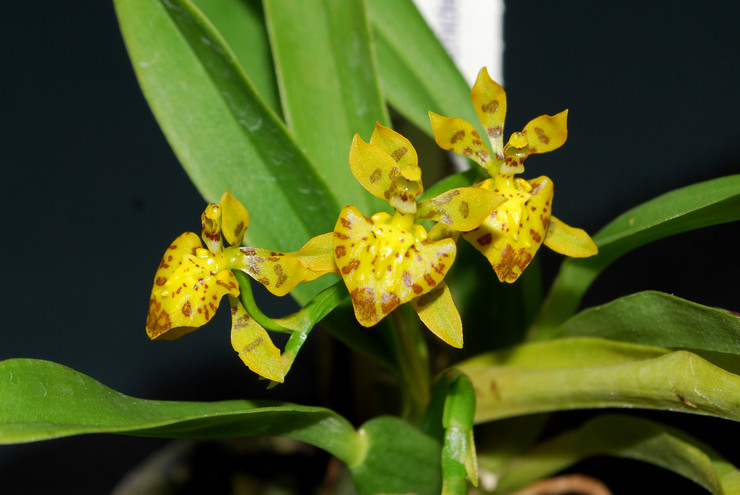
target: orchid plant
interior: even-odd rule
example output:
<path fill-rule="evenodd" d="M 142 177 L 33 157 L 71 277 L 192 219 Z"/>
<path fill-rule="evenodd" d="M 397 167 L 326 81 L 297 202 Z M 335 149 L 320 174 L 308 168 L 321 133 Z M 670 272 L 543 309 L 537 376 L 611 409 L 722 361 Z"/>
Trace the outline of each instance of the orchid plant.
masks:
<path fill-rule="evenodd" d="M 185 338 L 210 322 L 227 295 L 231 314 L 231 345 L 246 369 L 236 380 L 262 380 L 271 389 L 291 379 L 290 371 L 315 328 L 341 341 L 344 351 L 373 363 L 367 372 L 392 377 L 395 398 L 368 412 L 363 424 L 323 407 L 275 401 L 170 402 L 130 398 L 62 365 L 25 358 L 0 362 L 0 443 L 20 443 L 87 433 L 112 433 L 170 438 L 285 437 L 317 446 L 339 461 L 352 482 L 333 486 L 336 493 L 571 493 L 605 493 L 592 477 L 562 478 L 557 474 L 586 456 L 603 455 L 633 458 L 672 470 L 716 494 L 740 493 L 740 470 L 698 440 L 667 425 L 633 415 L 599 414 L 577 429 L 541 437 L 549 412 L 579 409 L 622 408 L 661 409 L 740 420 L 740 376 L 736 374 L 740 321 L 736 314 L 657 292 L 632 293 L 599 307 L 580 309 L 581 299 L 595 278 L 618 257 L 648 242 L 693 229 L 740 219 L 740 176 L 723 177 L 670 192 L 624 213 L 593 236 L 553 216 L 554 184 L 549 177 L 524 178 L 526 158 L 556 150 L 566 143 L 568 111 L 536 117 L 505 141 L 506 91 L 482 69 L 471 91 L 409 0 L 334 1 L 264 0 L 261 16 L 232 0 L 115 0 L 119 21 L 140 85 L 166 137 L 206 202 L 198 233 L 184 232 L 173 240 L 155 271 L 144 328 L 152 340 Z M 542 244 L 565 257 L 553 284 L 541 299 L 536 254 Z M 259 284 L 276 297 L 292 297 L 300 307 L 290 314 L 271 316 L 253 298 L 253 284 Z M 392 128 L 399 121 L 411 122 L 439 147 L 437 155 L 418 154 L 411 140 Z M 448 168 L 449 151 L 467 157 L 467 170 L 447 175 L 425 190 L 421 171 L 437 176 Z M 492 316 L 490 307 L 505 293 L 507 319 Z M 498 348 L 490 335 L 506 335 L 514 344 Z M 374 393 L 359 387 L 342 395 Z M 530 160 L 537 170 L 545 157 Z M 188 226 L 173 226 L 172 236 Z"/>

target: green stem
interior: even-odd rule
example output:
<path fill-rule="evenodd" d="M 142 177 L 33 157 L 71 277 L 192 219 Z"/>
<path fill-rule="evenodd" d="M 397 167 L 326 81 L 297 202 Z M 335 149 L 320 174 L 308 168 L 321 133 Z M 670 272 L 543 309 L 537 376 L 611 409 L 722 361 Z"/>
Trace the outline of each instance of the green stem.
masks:
<path fill-rule="evenodd" d="M 431 379 L 428 353 L 421 329 L 421 325 L 418 319 L 411 319 L 407 308 L 399 308 L 391 314 L 392 322 L 391 331 L 395 330 L 393 336 L 397 346 L 397 355 L 398 367 L 405 406 L 404 417 L 415 424 L 421 421 L 430 398 Z"/>

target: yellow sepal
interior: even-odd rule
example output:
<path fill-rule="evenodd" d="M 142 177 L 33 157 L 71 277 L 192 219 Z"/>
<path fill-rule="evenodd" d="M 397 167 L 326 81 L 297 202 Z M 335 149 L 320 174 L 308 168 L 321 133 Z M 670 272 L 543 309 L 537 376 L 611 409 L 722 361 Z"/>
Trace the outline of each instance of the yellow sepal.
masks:
<path fill-rule="evenodd" d="M 453 301 L 451 293 L 446 283 L 443 281 L 430 292 L 412 301 L 413 306 L 421 320 L 429 330 L 446 343 L 456 348 L 463 348 L 463 338 L 461 318 Z"/>
<path fill-rule="evenodd" d="M 544 243 L 548 247 L 554 251 L 567 256 L 574 257 L 588 257 L 598 254 L 598 249 L 592 239 L 584 230 L 569 226 L 553 216 L 551 216 Z"/>
<path fill-rule="evenodd" d="M 231 336 L 231 343 L 233 348 L 247 367 L 256 374 L 273 381 L 284 382 L 284 371 L 282 366 L 280 350 L 275 346 L 264 328 L 255 321 L 246 311 L 236 297 L 230 297 L 232 325 Z"/>
<path fill-rule="evenodd" d="M 528 147 L 530 153 L 545 153 L 556 149 L 563 145 L 567 139 L 567 120 L 568 110 L 564 110 L 554 116 L 542 115 L 534 119 L 527 124 L 521 133 L 526 136 Z"/>
<path fill-rule="evenodd" d="M 394 208 L 405 213 L 414 213 L 416 205 L 415 200 L 416 196 L 424 190 L 421 181 L 421 170 L 418 166 L 418 159 L 415 151 L 408 140 L 404 137 L 392 130 L 378 124 L 369 143 L 364 142 L 359 135 L 355 135 L 350 150 L 350 168 L 355 177 L 367 191 L 379 198 L 387 200 Z"/>
<path fill-rule="evenodd" d="M 246 208 L 236 198 L 231 195 L 230 190 L 227 190 L 220 199 L 219 204 L 221 211 L 222 223 L 221 227 L 223 235 L 231 246 L 240 246 L 249 225 L 249 214 Z"/>
<path fill-rule="evenodd" d="M 455 117 L 450 118 L 441 116 L 433 112 L 429 112 L 430 119 L 436 143 L 443 149 L 468 157 L 486 169 L 492 174 L 496 173 L 498 166 L 492 159 L 490 152 L 483 142 L 479 134 L 475 129 L 473 125 L 462 119 Z"/>
<path fill-rule="evenodd" d="M 428 219 L 445 224 L 455 230 L 463 232 L 475 229 L 491 214 L 498 205 L 505 201 L 504 197 L 495 193 L 490 190 L 478 187 L 465 187 L 452 189 L 431 199 L 418 204 L 416 217 L 420 219 Z"/>
<path fill-rule="evenodd" d="M 244 247 L 238 249 L 238 253 L 229 253 L 232 267 L 243 271 L 263 285 L 273 294 L 277 296 L 283 296 L 287 294 L 301 282 L 314 279 L 318 276 L 302 264 L 300 260 L 287 253 L 278 252 L 260 248 Z"/>
<path fill-rule="evenodd" d="M 500 85 L 491 79 L 485 67 L 480 70 L 475 83 L 471 91 L 471 98 L 480 121 L 484 128 L 489 138 L 494 156 L 500 161 L 504 159 L 503 152 L 503 138 L 504 122 L 507 109 L 506 93 Z"/>

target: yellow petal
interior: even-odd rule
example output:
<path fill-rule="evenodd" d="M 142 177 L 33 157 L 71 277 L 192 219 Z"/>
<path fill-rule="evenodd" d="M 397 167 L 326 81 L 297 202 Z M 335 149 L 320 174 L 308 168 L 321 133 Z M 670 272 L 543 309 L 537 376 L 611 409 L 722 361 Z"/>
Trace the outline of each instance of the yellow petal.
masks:
<path fill-rule="evenodd" d="M 301 282 L 314 279 L 319 276 L 304 266 L 299 259 L 290 254 L 259 248 L 243 247 L 238 249 L 238 253 L 231 252 L 231 248 L 227 249 L 228 256 L 233 260 L 231 266 L 236 269 L 242 270 L 264 286 L 273 294 L 277 296 L 283 296 L 287 294 Z"/>
<path fill-rule="evenodd" d="M 544 244 L 554 251 L 567 256 L 574 257 L 587 257 L 592 256 L 598 253 L 598 248 L 588 234 L 582 229 L 571 227 L 561 221 L 555 217 L 551 216 L 545 239 Z"/>
<path fill-rule="evenodd" d="M 506 95 L 504 89 L 490 78 L 484 66 L 479 73 L 471 92 L 471 98 L 480 121 L 489 137 L 493 152 L 495 157 L 500 161 L 504 159 L 503 150 L 503 135 L 504 123 L 507 107 Z"/>
<path fill-rule="evenodd" d="M 418 166 L 416 153 L 408 140 L 399 134 L 378 124 L 370 143 L 365 143 L 359 135 L 355 135 L 350 151 L 350 167 L 354 176 L 370 193 L 389 202 L 394 208 L 406 213 L 414 213 L 416 207 L 415 198 L 423 189 L 421 182 L 421 171 Z"/>
<path fill-rule="evenodd" d="M 334 236 L 333 231 L 325 234 L 317 236 L 311 239 L 297 252 L 291 254 L 295 257 L 307 268 L 314 273 L 317 277 L 327 273 L 339 273 L 338 269 L 334 261 L 333 250 L 333 240 Z"/>
<path fill-rule="evenodd" d="M 221 265 L 210 252 L 204 249 L 196 249 L 196 255 L 185 254 L 179 267 L 174 271 L 163 285 L 152 292 L 147 323 L 147 332 L 152 339 L 173 340 L 206 324 L 214 315 L 223 296 L 227 294 L 234 296 L 240 294 L 236 278 L 228 269 L 220 271 Z"/>
<path fill-rule="evenodd" d="M 489 171 L 492 175 L 496 173 L 499 165 L 495 160 L 492 160 L 490 153 L 472 124 L 462 119 L 455 117 L 450 118 L 441 116 L 432 112 L 429 112 L 430 119 L 436 143 L 442 148 L 470 158 Z"/>
<path fill-rule="evenodd" d="M 210 203 L 201 215 L 202 231 L 201 237 L 209 250 L 214 254 L 220 253 L 223 248 L 223 243 L 221 233 L 221 208 L 216 203 Z"/>
<path fill-rule="evenodd" d="M 432 199 L 417 204 L 417 218 L 428 219 L 445 224 L 458 231 L 469 231 L 478 227 L 505 198 L 487 189 L 476 187 L 465 187 L 452 189 Z"/>
<path fill-rule="evenodd" d="M 464 238 L 483 254 L 491 264 L 500 281 L 513 282 L 518 278 L 531 261 L 544 239 L 550 219 L 553 190 L 552 182 L 545 176 L 526 182 L 522 179 L 514 179 L 510 176 L 498 176 L 493 180 L 488 180 L 481 183 L 480 187 L 491 188 L 495 192 L 504 196 L 508 200 L 498 206 L 479 228 L 467 233 L 463 233 Z"/>
<path fill-rule="evenodd" d="M 540 116 L 534 119 L 527 124 L 522 132 L 526 137 L 530 153 L 542 153 L 554 150 L 558 148 L 564 144 L 567 138 L 567 121 L 568 109 L 553 116 L 545 115 Z"/>
<path fill-rule="evenodd" d="M 454 303 L 449 289 L 446 283 L 443 281 L 434 289 L 428 293 L 412 301 L 413 306 L 423 323 L 438 337 L 448 344 L 456 348 L 463 348 L 463 343 L 462 324 L 460 316 Z"/>
<path fill-rule="evenodd" d="M 282 365 L 280 351 L 273 343 L 264 328 L 251 318 L 238 300 L 230 297 L 232 320 L 231 342 L 233 348 L 247 367 L 255 373 L 265 378 L 278 382 L 284 382 L 284 373 Z"/>
<path fill-rule="evenodd" d="M 392 217 L 385 213 L 376 214 L 370 219 L 366 218 L 353 206 L 347 206 L 342 210 L 334 232 L 334 252 L 336 264 L 351 296 L 356 318 L 364 326 L 373 326 L 398 306 L 428 292 L 440 283 L 454 260 L 456 249 L 454 241 L 447 239 L 433 242 L 428 240 L 426 230 L 420 225 L 413 224 L 413 218 L 398 213 Z"/>
<path fill-rule="evenodd" d="M 155 274 L 146 326 L 147 333 L 151 339 L 155 339 L 172 330 L 172 323 L 169 313 L 162 308 L 161 298 L 159 295 L 163 290 L 165 284 L 173 273 L 181 266 L 185 254 L 194 255 L 197 249 L 202 249 L 202 244 L 198 235 L 191 232 L 186 232 L 177 237 L 168 248 L 163 257 Z M 177 332 L 180 336 L 183 332 Z"/>
<path fill-rule="evenodd" d="M 409 181 L 418 182 L 421 188 L 421 170 L 418 165 L 418 155 L 408 139 L 399 133 L 378 123 L 377 123 L 369 143 L 380 148 L 387 154 L 391 156 L 397 164 L 401 175 Z M 419 190 L 419 194 L 423 191 Z"/>
<path fill-rule="evenodd" d="M 231 195 L 230 190 L 227 190 L 220 199 L 219 204 L 221 209 L 222 223 L 222 232 L 228 243 L 233 246 L 237 246 L 241 245 L 249 224 L 249 215 L 247 209 L 236 198 Z"/>

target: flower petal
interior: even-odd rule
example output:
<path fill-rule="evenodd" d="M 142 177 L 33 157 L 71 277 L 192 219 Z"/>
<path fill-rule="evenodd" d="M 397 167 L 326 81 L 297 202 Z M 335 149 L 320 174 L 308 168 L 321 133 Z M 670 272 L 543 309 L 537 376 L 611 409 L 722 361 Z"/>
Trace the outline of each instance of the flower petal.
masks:
<path fill-rule="evenodd" d="M 168 248 L 163 257 L 155 274 L 146 326 L 147 333 L 151 339 L 155 339 L 172 329 L 172 322 L 168 312 L 162 308 L 161 298 L 159 295 L 163 290 L 165 284 L 173 273 L 181 266 L 184 254 L 194 255 L 197 249 L 202 248 L 202 242 L 197 234 L 190 232 L 186 232 L 177 237 Z"/>
<path fill-rule="evenodd" d="M 552 181 L 543 176 L 527 182 L 522 179 L 514 179 L 509 176 L 499 176 L 494 180 L 485 180 L 480 186 L 490 188 L 507 198 L 478 228 L 462 235 L 489 260 L 500 281 L 513 282 L 518 278 L 531 261 L 545 237 L 551 214 L 551 204 L 553 193 Z"/>
<path fill-rule="evenodd" d="M 408 227 L 400 222 L 406 218 L 399 214 L 393 217 L 385 213 L 376 214 L 370 219 L 366 218 L 353 206 L 347 206 L 342 210 L 334 232 L 334 252 L 336 264 L 351 296 L 356 318 L 364 326 L 373 326 L 398 306 L 428 292 L 440 283 L 454 260 L 456 249 L 455 242 L 448 238 L 434 242 L 428 240 L 426 232 L 422 226 L 409 223 Z"/>
<path fill-rule="evenodd" d="M 418 165 L 418 159 L 414 149 L 406 138 L 392 130 L 378 124 L 369 143 L 365 143 L 359 135 L 355 135 L 350 151 L 350 166 L 353 174 L 356 178 L 371 194 L 388 201 L 395 208 L 405 213 L 414 213 L 416 208 L 415 197 L 422 192 L 421 171 Z"/>
<path fill-rule="evenodd" d="M 247 209 L 236 198 L 231 195 L 230 190 L 227 190 L 220 199 L 219 204 L 221 209 L 222 223 L 222 232 L 228 243 L 232 246 L 237 246 L 241 245 L 249 224 L 249 215 Z"/>
<path fill-rule="evenodd" d="M 448 285 L 443 281 L 431 291 L 413 300 L 412 304 L 421 320 L 432 332 L 446 343 L 456 348 L 463 348 L 462 324 L 460 316 L 453 301 Z"/>
<path fill-rule="evenodd" d="M 563 145 L 567 139 L 567 121 L 568 109 L 553 116 L 545 115 L 540 116 L 534 119 L 527 124 L 522 132 L 526 137 L 530 153 L 542 153 L 554 150 Z"/>
<path fill-rule="evenodd" d="M 503 135 L 504 123 L 507 107 L 506 95 L 504 89 L 490 78 L 486 68 L 484 66 L 480 71 L 471 92 L 471 98 L 480 121 L 489 137 L 493 152 L 495 157 L 500 161 L 504 159 L 503 150 Z"/>
<path fill-rule="evenodd" d="M 284 382 L 284 375 L 280 350 L 275 346 L 264 328 L 251 318 L 237 298 L 230 297 L 232 325 L 231 338 L 232 346 L 246 366 L 256 374 L 276 382 Z"/>
<path fill-rule="evenodd" d="M 564 223 L 554 216 L 551 216 L 546 235 L 544 240 L 544 244 L 554 251 L 567 256 L 574 257 L 588 257 L 598 254 L 598 248 L 588 234 L 582 229 L 571 227 Z"/>
<path fill-rule="evenodd" d="M 221 208 L 216 203 L 210 203 L 203 212 L 201 216 L 202 232 L 201 236 L 208 249 L 214 254 L 219 254 L 223 248 L 223 242 L 221 234 Z"/>
<path fill-rule="evenodd" d="M 214 315 L 223 296 L 227 294 L 234 296 L 239 294 L 238 284 L 234 275 L 228 270 L 219 271 L 219 264 L 215 260 L 213 255 L 204 249 L 196 249 L 196 255 L 184 254 L 181 265 L 176 269 L 162 286 L 152 292 L 147 323 L 147 333 L 151 339 L 173 340 L 206 324 Z"/>
<path fill-rule="evenodd" d="M 321 274 L 315 274 L 303 265 L 299 259 L 290 254 L 259 248 L 243 247 L 238 249 L 238 253 L 231 252 L 232 247 L 226 250 L 232 262 L 231 266 L 235 269 L 240 269 L 267 288 L 271 293 L 277 296 L 283 296 L 287 294 L 301 282 L 317 278 Z"/>
<path fill-rule="evenodd" d="M 455 117 L 450 118 L 441 116 L 432 112 L 429 112 L 430 119 L 436 143 L 443 149 L 454 152 L 467 157 L 473 160 L 491 173 L 491 175 L 495 174 L 498 168 L 498 162 L 492 160 L 490 153 L 472 124 L 462 119 Z"/>
<path fill-rule="evenodd" d="M 418 204 L 416 217 L 422 219 L 428 219 L 445 224 L 458 231 L 469 231 L 476 228 L 492 213 L 495 208 L 506 199 L 502 196 L 498 195 L 487 189 L 476 187 L 465 187 L 452 189 L 431 199 Z"/>
<path fill-rule="evenodd" d="M 332 231 L 312 238 L 297 252 L 291 254 L 296 258 L 317 277 L 327 273 L 339 273 L 334 260 L 333 249 L 333 243 L 334 235 Z"/>

